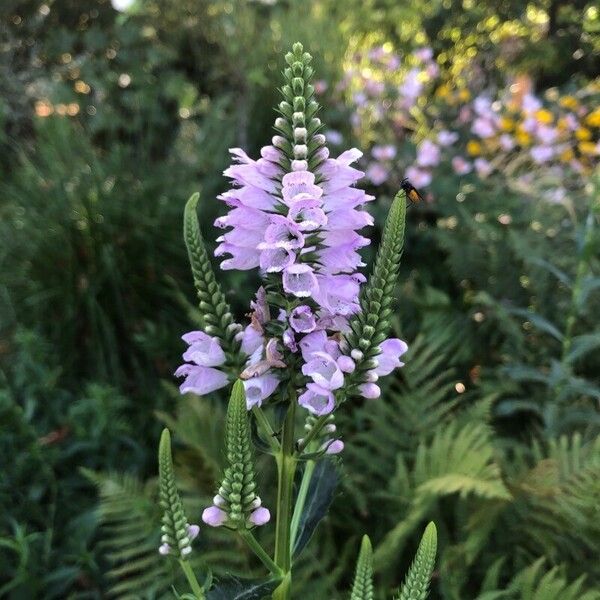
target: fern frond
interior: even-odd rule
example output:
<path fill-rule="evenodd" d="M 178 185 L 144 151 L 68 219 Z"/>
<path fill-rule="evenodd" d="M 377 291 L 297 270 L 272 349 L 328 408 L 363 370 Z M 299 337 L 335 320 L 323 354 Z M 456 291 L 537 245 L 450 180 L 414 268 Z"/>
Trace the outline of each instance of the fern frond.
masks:
<path fill-rule="evenodd" d="M 406 539 L 439 498 L 453 494 L 457 494 L 462 498 L 473 496 L 483 500 L 507 501 L 511 499 L 511 495 L 503 483 L 499 466 L 495 460 L 489 427 L 483 423 L 469 422 L 462 427 L 455 422 L 448 425 L 439 426 L 430 441 L 422 441 L 416 451 L 411 481 L 414 490 L 408 512 L 402 520 L 388 532 L 375 552 L 375 567 L 380 568 L 393 563 L 393 558 Z"/>
<path fill-rule="evenodd" d="M 564 574 L 564 569 L 559 566 L 553 568 L 545 572 L 543 568 L 545 559 L 541 558 L 530 566 L 524 569 L 516 575 L 505 590 L 488 591 L 478 596 L 476 600 L 494 600 L 498 598 L 509 600 L 600 600 L 600 591 L 596 588 L 586 589 L 585 583 L 586 577 L 582 576 L 575 580 L 570 582 Z"/>
<path fill-rule="evenodd" d="M 420 543 L 413 563 L 399 592 L 396 600 L 424 600 L 428 597 L 429 584 L 434 567 L 437 550 L 437 531 L 434 523 L 430 522 L 426 528 Z"/>
<path fill-rule="evenodd" d="M 362 539 L 361 547 L 357 562 L 355 576 L 350 600 L 373 600 L 374 597 L 373 582 L 372 548 L 368 535 L 364 535 Z"/>
<path fill-rule="evenodd" d="M 98 488 L 100 499 L 98 511 L 101 525 L 102 539 L 100 545 L 112 565 L 106 574 L 110 584 L 108 596 L 119 598 L 161 597 L 174 582 L 175 576 L 168 563 L 157 551 L 159 540 L 157 524 L 161 515 L 158 507 L 156 486 L 145 486 L 133 476 L 125 474 L 103 474 L 85 470 L 84 473 Z"/>

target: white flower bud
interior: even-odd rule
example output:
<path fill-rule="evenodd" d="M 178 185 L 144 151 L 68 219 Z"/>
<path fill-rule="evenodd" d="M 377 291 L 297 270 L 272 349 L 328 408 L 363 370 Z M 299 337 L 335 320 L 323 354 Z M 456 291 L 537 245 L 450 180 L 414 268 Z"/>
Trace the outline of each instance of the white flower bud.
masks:
<path fill-rule="evenodd" d="M 356 361 L 360 361 L 362 360 L 364 356 L 363 352 L 356 348 L 351 351 L 351 357 Z"/>
<path fill-rule="evenodd" d="M 302 144 L 298 144 L 294 146 L 294 155 L 296 159 L 306 159 L 308 152 L 307 146 Z"/>
<path fill-rule="evenodd" d="M 366 375 L 366 381 L 372 383 L 376 382 L 379 378 L 378 374 L 374 371 L 368 371 Z"/>
<path fill-rule="evenodd" d="M 302 127 L 298 127 L 294 129 L 294 141 L 298 143 L 307 141 L 306 140 L 307 134 L 307 132 L 306 128 Z"/>
<path fill-rule="evenodd" d="M 273 136 L 272 141 L 273 146 L 277 147 L 282 148 L 285 146 L 286 142 L 285 138 L 281 136 L 275 135 L 277 136 Z"/>
<path fill-rule="evenodd" d="M 308 169 L 308 162 L 305 160 L 292 160 L 291 166 L 293 171 L 307 171 Z"/>

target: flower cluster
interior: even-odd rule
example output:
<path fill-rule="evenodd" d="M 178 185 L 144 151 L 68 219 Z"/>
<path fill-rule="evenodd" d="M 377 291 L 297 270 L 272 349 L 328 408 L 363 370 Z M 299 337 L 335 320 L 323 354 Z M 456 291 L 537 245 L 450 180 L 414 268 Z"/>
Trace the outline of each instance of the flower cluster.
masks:
<path fill-rule="evenodd" d="M 347 150 L 335 158 L 330 157 L 321 122 L 316 116 L 318 105 L 314 98 L 310 55 L 298 43 L 286 57 L 285 83 L 271 146 L 262 147 L 260 159 L 254 160 L 239 148 L 231 149 L 234 163 L 223 173 L 233 181 L 233 187 L 219 197 L 229 209 L 226 215 L 216 219 L 215 226 L 226 231 L 219 237 L 215 255 L 222 258 L 221 269 L 259 270 L 265 282 L 252 304 L 251 323 L 236 335 L 247 358 L 244 371 L 230 374 L 243 378 L 248 409 L 259 405 L 272 394 L 283 379 L 293 377 L 294 386 L 300 388 L 298 403 L 314 415 L 329 415 L 336 406 L 336 393 L 344 388 L 345 376 L 355 371 L 355 360 L 343 340 L 351 317 L 359 311 L 359 290 L 366 277 L 357 270 L 364 265 L 358 250 L 371 242 L 358 231 L 373 224 L 373 218 L 362 208 L 373 198 L 354 185 L 365 174 L 352 166 L 362 155 L 357 149 Z M 218 370 L 227 362 L 218 339 L 202 332 L 191 332 L 182 338 L 190 345 L 184 356 L 186 362 L 175 374 L 187 377 L 180 391 L 204 394 L 228 383 L 226 370 Z M 401 364 L 399 358 L 406 350 L 406 344 L 397 338 L 381 342 L 379 363 L 369 371 L 360 387 L 363 397 L 374 398 L 379 395 L 378 378 Z"/>
<path fill-rule="evenodd" d="M 532 171 L 541 166 L 546 168 L 547 182 L 543 184 L 538 176 L 537 183 L 549 187 L 548 198 L 559 199 L 565 194 L 561 183 L 572 178 L 578 186 L 595 167 L 600 157 L 600 81 L 596 80 L 572 94 L 562 95 L 555 89 L 548 90 L 543 98 L 533 93 L 531 83 L 526 77 L 508 78 L 501 87 L 487 81 L 483 70 L 476 59 L 441 71 L 430 48 L 424 47 L 402 57 L 394 52 L 391 43 L 354 55 L 341 88 L 347 92 L 354 106 L 351 121 L 357 134 L 372 137 L 373 127 L 382 129 L 366 163 L 366 177 L 376 186 L 387 183 L 397 187 L 398 181 L 391 162 L 405 150 L 404 142 L 417 140 L 414 163 L 404 173 L 417 188 L 429 185 L 437 169 L 449 164 L 457 175 L 475 174 L 482 179 L 497 173 L 511 172 L 511 181 L 521 188 L 530 187 L 534 177 Z"/>

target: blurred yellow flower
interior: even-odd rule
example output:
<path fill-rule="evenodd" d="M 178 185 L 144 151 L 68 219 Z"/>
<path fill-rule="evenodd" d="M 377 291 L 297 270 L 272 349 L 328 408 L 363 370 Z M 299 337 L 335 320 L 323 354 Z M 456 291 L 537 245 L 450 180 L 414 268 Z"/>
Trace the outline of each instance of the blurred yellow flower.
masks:
<path fill-rule="evenodd" d="M 578 148 L 581 154 L 588 155 L 595 155 L 599 154 L 597 145 L 593 142 L 587 141 L 583 141 L 578 144 Z"/>
<path fill-rule="evenodd" d="M 569 148 L 565 150 L 560 154 L 560 160 L 564 162 L 569 162 L 574 158 L 574 154 L 573 149 Z"/>
<path fill-rule="evenodd" d="M 578 107 L 578 102 L 576 98 L 572 96 L 564 96 L 560 101 L 560 105 L 565 108 L 572 110 L 573 110 Z"/>
<path fill-rule="evenodd" d="M 467 153 L 472 156 L 477 156 L 481 154 L 482 147 L 480 143 L 475 140 L 471 140 L 466 144 Z"/>
<path fill-rule="evenodd" d="M 549 124 L 553 122 L 554 118 L 552 112 L 546 109 L 541 109 L 535 112 L 535 116 L 538 121 L 543 124 Z"/>
<path fill-rule="evenodd" d="M 528 133 L 520 127 L 517 130 L 515 137 L 519 145 L 524 146 L 528 146 L 531 142 L 531 137 L 529 133 Z"/>
<path fill-rule="evenodd" d="M 465 102 L 471 99 L 471 94 L 469 90 L 465 88 L 464 88 L 460 90 L 459 91 L 458 96 L 459 100 Z"/>
<path fill-rule="evenodd" d="M 500 128 L 504 131 L 508 132 L 513 130 L 515 126 L 515 122 L 513 119 L 506 117 L 501 117 L 500 122 Z"/>
<path fill-rule="evenodd" d="M 591 139 L 592 138 L 592 134 L 590 130 L 586 128 L 582 127 L 579 127 L 575 132 L 575 136 L 578 140 L 582 141 L 586 141 Z"/>
<path fill-rule="evenodd" d="M 447 98 L 450 94 L 450 87 L 446 84 L 441 84 L 436 91 L 436 95 L 441 98 Z"/>
<path fill-rule="evenodd" d="M 588 114 L 586 118 L 585 117 L 585 122 L 588 126 L 595 127 L 600 127 L 600 108 L 597 108 L 597 109 Z"/>

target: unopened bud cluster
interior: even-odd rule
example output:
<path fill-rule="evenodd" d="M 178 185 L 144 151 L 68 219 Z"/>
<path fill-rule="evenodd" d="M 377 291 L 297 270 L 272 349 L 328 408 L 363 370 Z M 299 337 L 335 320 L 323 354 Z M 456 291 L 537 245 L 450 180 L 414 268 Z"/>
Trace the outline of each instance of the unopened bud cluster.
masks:
<path fill-rule="evenodd" d="M 233 529 L 250 528 L 264 524 L 270 520 L 269 510 L 261 506 L 261 499 L 256 493 L 256 488 L 250 431 L 243 385 L 238 379 L 234 386 L 227 413 L 226 430 L 226 453 L 228 465 L 218 492 L 213 500 L 213 505 L 204 510 L 202 517 L 206 524 L 216 527 L 223 525 Z"/>
<path fill-rule="evenodd" d="M 165 555 L 172 554 L 182 559 L 186 559 L 192 551 L 191 542 L 199 533 L 199 525 L 191 524 L 187 521 L 179 494 L 176 487 L 171 452 L 171 444 L 169 431 L 165 429 L 162 434 L 159 449 L 159 475 L 160 503 L 163 511 L 161 544 L 159 548 L 160 554 Z"/>

